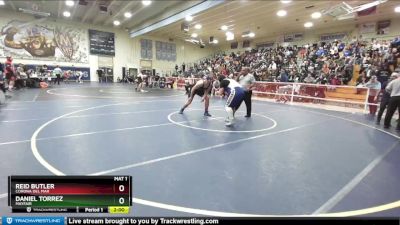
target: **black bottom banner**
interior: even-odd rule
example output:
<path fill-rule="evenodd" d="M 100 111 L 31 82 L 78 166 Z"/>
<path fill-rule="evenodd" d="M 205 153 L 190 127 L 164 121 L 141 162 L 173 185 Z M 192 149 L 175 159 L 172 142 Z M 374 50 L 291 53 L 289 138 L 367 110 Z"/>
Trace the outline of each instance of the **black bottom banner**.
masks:
<path fill-rule="evenodd" d="M 128 217 L 67 217 L 66 222 L 67 225 L 75 225 L 79 224 L 94 225 L 148 225 L 171 225 L 175 224 L 200 225 L 239 225 L 256 224 L 290 225 L 290 224 L 297 225 L 309 225 L 311 224 L 336 225 L 399 225 L 399 218 L 353 218 L 349 219 L 339 218 L 265 218 L 201 218 L 159 217 L 146 217 L 144 218 Z"/>

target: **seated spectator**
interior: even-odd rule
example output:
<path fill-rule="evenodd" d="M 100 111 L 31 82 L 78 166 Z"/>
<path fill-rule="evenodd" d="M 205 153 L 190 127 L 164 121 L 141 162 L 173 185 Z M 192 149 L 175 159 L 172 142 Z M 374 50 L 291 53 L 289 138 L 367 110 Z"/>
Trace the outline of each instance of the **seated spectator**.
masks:
<path fill-rule="evenodd" d="M 305 83 L 314 83 L 315 81 L 315 80 L 310 73 L 309 75 L 308 73 L 307 77 L 302 81 Z"/>
<path fill-rule="evenodd" d="M 165 82 L 167 89 L 168 87 L 169 85 L 171 89 L 173 89 L 173 85 L 175 80 L 171 78 L 169 78 L 168 80 L 167 78 L 166 84 Z"/>
<path fill-rule="evenodd" d="M 285 70 L 281 70 L 280 78 L 280 82 L 288 82 L 288 78 L 287 74 Z"/>

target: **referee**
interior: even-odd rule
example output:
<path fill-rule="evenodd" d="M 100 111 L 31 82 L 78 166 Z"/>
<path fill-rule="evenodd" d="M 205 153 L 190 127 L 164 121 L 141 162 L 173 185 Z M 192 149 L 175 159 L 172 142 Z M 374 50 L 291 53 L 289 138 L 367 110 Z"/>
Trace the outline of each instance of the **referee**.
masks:
<path fill-rule="evenodd" d="M 390 98 L 388 107 L 384 122 L 384 128 L 389 128 L 391 124 L 392 117 L 394 113 L 398 107 L 400 110 L 400 77 L 392 81 L 387 85 L 386 90 L 390 94 Z M 396 130 L 400 131 L 400 121 L 399 119 Z"/>
<path fill-rule="evenodd" d="M 245 90 L 244 95 L 244 100 L 246 107 L 247 112 L 245 117 L 247 118 L 251 117 L 251 111 L 252 105 L 251 101 L 252 93 L 252 89 L 253 85 L 255 82 L 256 81 L 253 75 L 253 74 L 250 73 L 250 68 L 248 67 L 243 67 L 240 73 L 241 75 L 239 78 L 239 82 L 240 84 L 244 89 Z"/>

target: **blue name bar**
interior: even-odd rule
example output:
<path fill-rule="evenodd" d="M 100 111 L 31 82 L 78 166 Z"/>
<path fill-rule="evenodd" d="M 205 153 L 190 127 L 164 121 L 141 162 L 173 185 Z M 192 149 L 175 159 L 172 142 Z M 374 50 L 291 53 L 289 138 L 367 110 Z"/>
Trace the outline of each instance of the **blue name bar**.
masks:
<path fill-rule="evenodd" d="M 9 216 L 11 217 L 3 217 L 2 220 L 2 225 L 40 225 L 44 224 L 49 225 L 64 225 L 64 217 L 13 217 Z"/>

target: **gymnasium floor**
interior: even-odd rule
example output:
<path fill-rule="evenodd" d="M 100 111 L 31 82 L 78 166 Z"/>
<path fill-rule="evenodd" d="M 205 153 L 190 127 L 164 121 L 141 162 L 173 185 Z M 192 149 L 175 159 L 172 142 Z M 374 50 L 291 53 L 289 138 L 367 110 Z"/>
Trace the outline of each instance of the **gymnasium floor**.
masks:
<path fill-rule="evenodd" d="M 14 93 L 8 104 L 0 107 L 0 212 L 4 215 L 11 215 L 6 201 L 7 175 L 63 175 L 105 175 L 116 174 L 133 176 L 134 204 L 130 215 L 137 216 L 241 216 L 264 215 L 301 215 L 335 213 L 327 216 L 400 216 L 400 192 L 400 154 L 399 135 L 393 131 L 384 131 L 365 115 L 330 111 L 257 101 L 253 103 L 253 114 L 251 119 L 243 118 L 244 103 L 237 115 L 237 124 L 232 128 L 225 128 L 224 121 L 223 100 L 216 98 L 211 99 L 211 118 L 203 118 L 203 105 L 197 97 L 183 115 L 176 114 L 186 99 L 182 91 L 166 90 L 151 90 L 147 93 L 134 93 L 132 86 L 112 84 L 71 84 L 46 90 L 29 89 Z"/>

